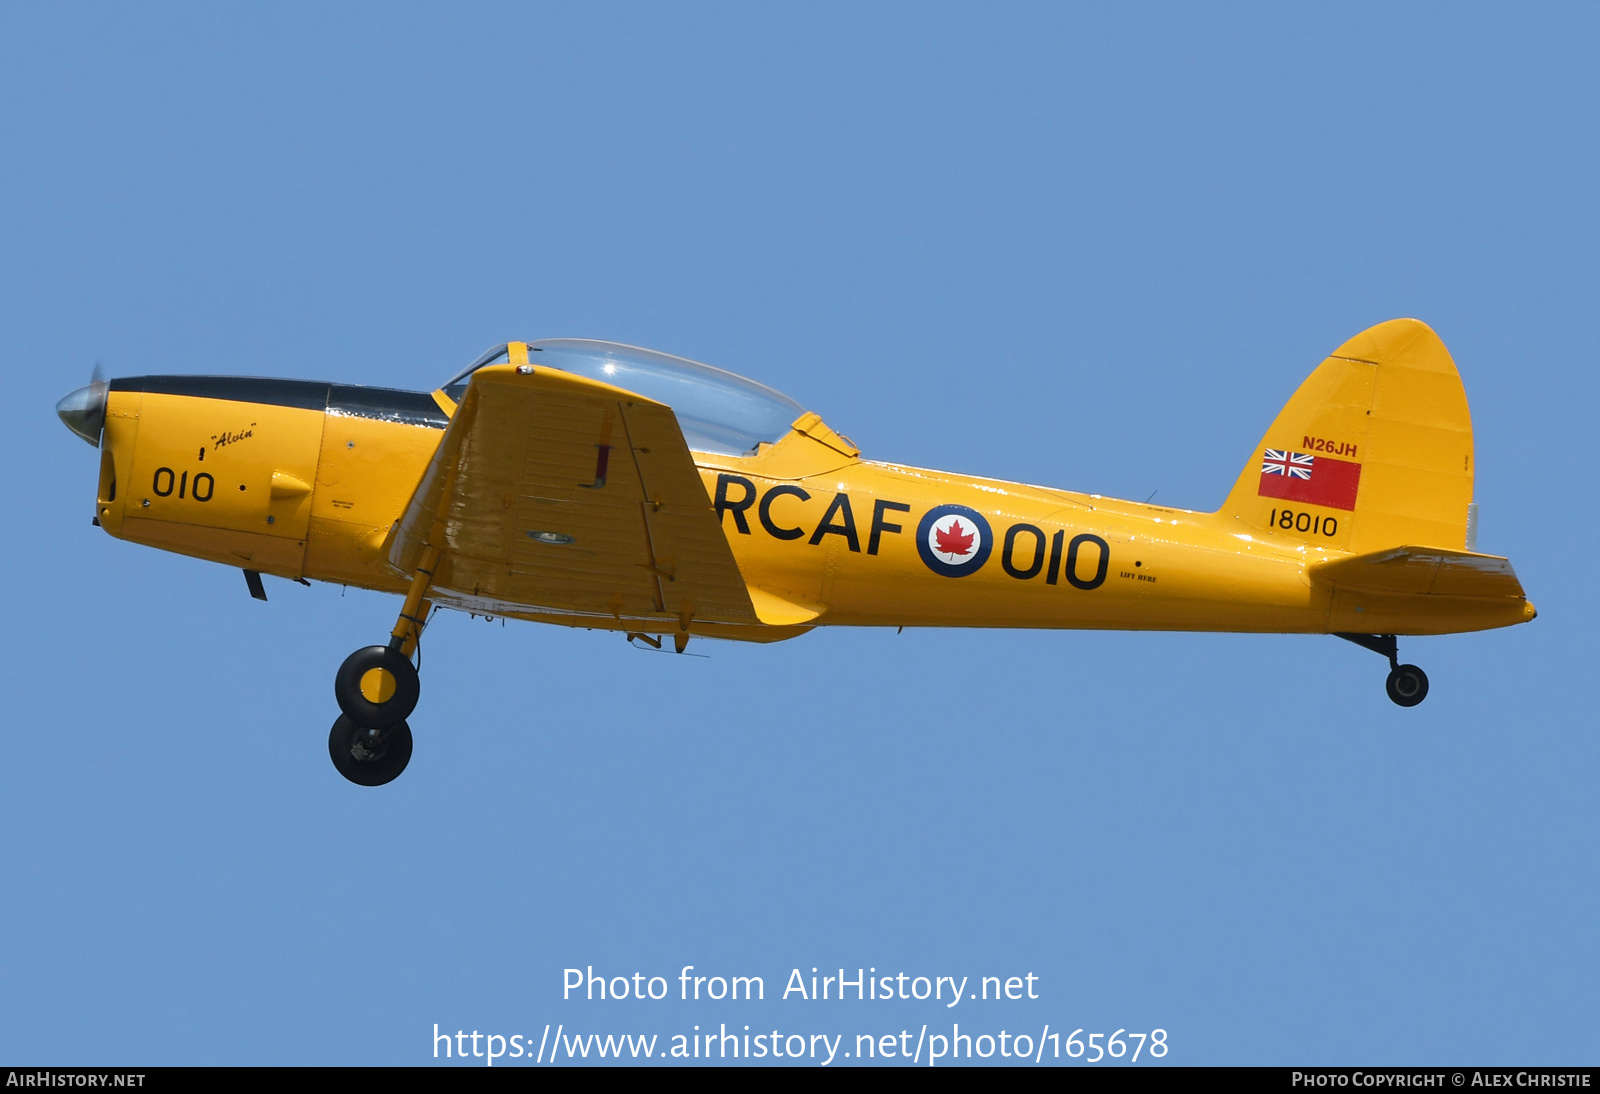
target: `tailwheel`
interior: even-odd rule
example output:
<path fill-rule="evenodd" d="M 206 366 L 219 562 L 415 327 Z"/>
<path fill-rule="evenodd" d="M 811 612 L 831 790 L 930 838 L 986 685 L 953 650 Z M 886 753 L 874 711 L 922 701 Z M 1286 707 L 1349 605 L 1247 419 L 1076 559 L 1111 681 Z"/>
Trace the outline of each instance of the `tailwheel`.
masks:
<path fill-rule="evenodd" d="M 402 720 L 385 728 L 361 726 L 347 715 L 341 715 L 334 724 L 329 734 L 329 753 L 335 768 L 350 782 L 364 786 L 379 786 L 391 782 L 405 770 L 413 752 L 413 741 L 409 726 Z"/>
<path fill-rule="evenodd" d="M 1429 685 L 1427 675 L 1417 666 L 1407 664 L 1395 666 L 1388 675 L 1386 682 L 1386 690 L 1389 697 L 1393 702 L 1403 707 L 1412 707 L 1421 703 L 1427 696 Z"/>
<path fill-rule="evenodd" d="M 1386 693 L 1395 704 L 1408 708 L 1419 704 L 1427 697 L 1429 686 L 1427 676 L 1418 666 L 1407 664 L 1400 664 L 1398 660 L 1398 641 L 1395 635 L 1376 635 L 1340 632 L 1334 632 L 1336 636 L 1386 657 L 1389 661 L 1391 669 L 1386 681 Z"/>
<path fill-rule="evenodd" d="M 339 668 L 335 682 L 335 696 L 340 709 L 357 725 L 386 729 L 402 722 L 414 711 L 420 695 L 420 683 L 417 672 L 408 657 L 398 649 L 384 646 L 370 646 L 352 653 Z"/>

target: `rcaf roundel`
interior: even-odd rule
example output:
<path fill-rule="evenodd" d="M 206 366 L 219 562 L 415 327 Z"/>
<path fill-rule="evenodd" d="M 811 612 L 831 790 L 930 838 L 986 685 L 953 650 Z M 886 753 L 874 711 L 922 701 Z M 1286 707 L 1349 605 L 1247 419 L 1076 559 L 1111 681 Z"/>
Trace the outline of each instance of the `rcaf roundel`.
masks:
<path fill-rule="evenodd" d="M 950 577 L 963 577 L 975 572 L 982 567 L 991 553 L 993 538 L 989 524 L 983 516 L 973 509 L 957 505 L 940 505 L 929 511 L 920 521 L 916 541 L 919 554 L 926 565 L 935 573 Z"/>

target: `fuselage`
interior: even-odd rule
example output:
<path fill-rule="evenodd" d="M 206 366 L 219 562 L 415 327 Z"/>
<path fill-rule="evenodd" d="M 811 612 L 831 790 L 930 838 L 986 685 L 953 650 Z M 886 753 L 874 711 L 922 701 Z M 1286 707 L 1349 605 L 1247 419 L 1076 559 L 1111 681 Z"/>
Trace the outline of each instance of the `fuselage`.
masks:
<path fill-rule="evenodd" d="M 1248 530 L 1228 513 L 1203 513 L 870 461 L 813 415 L 805 415 L 786 436 L 743 457 L 694 453 L 700 474 L 743 577 L 779 625 L 751 626 L 695 622 L 695 633 L 760 641 L 785 638 L 816 625 L 1005 627 L 1424 634 L 1483 629 L 1531 619 L 1531 605 L 1470 598 L 1340 593 L 1314 575 L 1314 565 L 1343 555 L 1315 529 Z M 112 382 L 106 402 L 97 520 L 113 536 L 231 566 L 290 577 L 404 593 L 408 579 L 388 566 L 384 546 L 438 446 L 456 406 L 447 395 L 298 381 L 216 377 L 143 377 Z M 434 603 L 547 622 L 650 633 L 678 628 L 678 618 L 613 618 L 478 601 L 468 591 L 435 587 Z"/>

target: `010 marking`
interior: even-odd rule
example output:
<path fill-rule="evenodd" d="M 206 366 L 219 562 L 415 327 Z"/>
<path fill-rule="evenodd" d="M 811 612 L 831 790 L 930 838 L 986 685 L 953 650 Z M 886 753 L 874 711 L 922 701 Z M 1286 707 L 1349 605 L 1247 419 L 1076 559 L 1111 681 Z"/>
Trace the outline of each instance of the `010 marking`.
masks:
<path fill-rule="evenodd" d="M 200 502 L 210 501 L 214 493 L 214 477 L 208 473 L 202 472 L 195 474 L 191 490 L 189 482 L 189 473 L 186 469 L 179 477 L 171 468 L 161 467 L 156 469 L 153 477 L 152 490 L 159 497 L 169 497 L 176 488 L 179 499 L 184 499 L 187 495 Z"/>

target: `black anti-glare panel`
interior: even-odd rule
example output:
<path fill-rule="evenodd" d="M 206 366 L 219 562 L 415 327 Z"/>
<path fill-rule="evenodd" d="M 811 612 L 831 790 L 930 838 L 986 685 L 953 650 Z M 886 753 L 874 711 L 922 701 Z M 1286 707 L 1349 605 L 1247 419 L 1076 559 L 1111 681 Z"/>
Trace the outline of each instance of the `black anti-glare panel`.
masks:
<path fill-rule="evenodd" d="M 331 412 L 443 429 L 448 425 L 448 419 L 430 394 L 393 389 L 334 384 L 329 386 L 326 408 Z"/>
<path fill-rule="evenodd" d="M 282 379 L 226 376 L 144 376 L 111 380 L 110 391 L 139 392 L 258 403 L 321 411 L 326 409 L 329 383 Z"/>
<path fill-rule="evenodd" d="M 144 376 L 111 380 L 111 391 L 152 393 L 283 406 L 336 413 L 441 429 L 449 422 L 430 394 L 403 390 L 284 379 L 226 376 Z"/>

